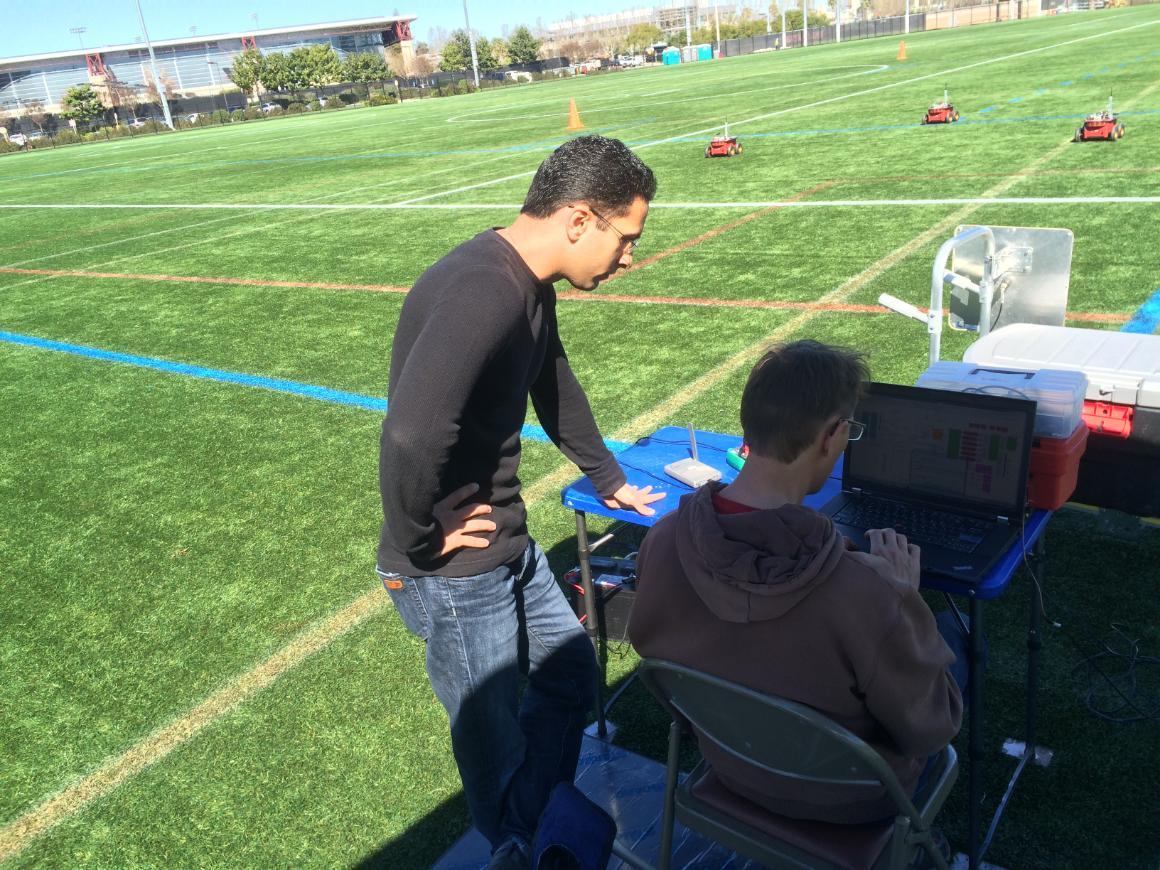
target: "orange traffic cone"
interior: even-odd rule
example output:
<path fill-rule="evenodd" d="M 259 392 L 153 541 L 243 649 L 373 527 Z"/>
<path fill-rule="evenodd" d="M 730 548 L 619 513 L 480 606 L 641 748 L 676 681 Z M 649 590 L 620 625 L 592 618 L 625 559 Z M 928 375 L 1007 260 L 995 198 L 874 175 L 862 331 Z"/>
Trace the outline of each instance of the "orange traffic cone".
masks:
<path fill-rule="evenodd" d="M 906 52 L 906 48 L 905 39 L 900 42 L 897 58 L 898 61 L 903 61 L 907 60 Z"/>
<path fill-rule="evenodd" d="M 576 103 L 574 98 L 570 98 L 569 115 L 566 129 L 570 131 L 576 131 L 583 130 L 584 126 L 581 120 Z"/>

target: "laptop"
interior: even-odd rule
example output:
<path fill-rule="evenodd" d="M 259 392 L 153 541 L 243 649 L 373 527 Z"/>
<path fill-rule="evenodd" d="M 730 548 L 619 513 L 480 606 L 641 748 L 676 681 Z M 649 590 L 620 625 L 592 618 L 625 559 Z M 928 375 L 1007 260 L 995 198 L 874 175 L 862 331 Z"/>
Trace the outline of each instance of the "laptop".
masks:
<path fill-rule="evenodd" d="M 922 570 L 977 584 L 1022 532 L 1036 404 L 1033 400 L 878 383 L 871 383 L 853 416 L 867 427 L 861 439 L 848 443 L 844 459 L 841 494 L 822 507 L 840 532 L 868 552 L 867 529 L 893 527 L 921 548 Z"/>

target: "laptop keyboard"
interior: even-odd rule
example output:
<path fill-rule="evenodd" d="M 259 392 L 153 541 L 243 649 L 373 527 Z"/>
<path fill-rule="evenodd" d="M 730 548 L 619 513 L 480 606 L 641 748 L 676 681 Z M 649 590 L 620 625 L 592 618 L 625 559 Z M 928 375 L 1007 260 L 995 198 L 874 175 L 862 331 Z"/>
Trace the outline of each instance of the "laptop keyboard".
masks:
<path fill-rule="evenodd" d="M 904 503 L 872 498 L 862 498 L 848 504 L 832 518 L 837 522 L 866 529 L 891 528 L 906 536 L 909 542 L 920 545 L 937 546 L 956 552 L 971 553 L 978 547 L 993 524 L 967 516 L 922 508 Z"/>

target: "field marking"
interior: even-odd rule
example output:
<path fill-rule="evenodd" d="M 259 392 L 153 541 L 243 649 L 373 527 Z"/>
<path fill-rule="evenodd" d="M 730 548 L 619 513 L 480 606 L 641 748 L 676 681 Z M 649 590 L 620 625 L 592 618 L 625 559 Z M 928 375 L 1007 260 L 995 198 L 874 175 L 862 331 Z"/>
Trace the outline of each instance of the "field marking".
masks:
<path fill-rule="evenodd" d="M 669 257 L 682 252 L 754 220 L 778 211 L 777 207 L 767 207 L 743 216 L 643 259 L 639 263 L 635 262 L 628 269 L 616 272 L 602 283 L 607 283 L 630 273 L 638 271 Z M 791 197 L 789 201 L 798 201 L 819 191 L 833 186 L 836 182 L 824 181 Z"/>
<path fill-rule="evenodd" d="M 827 200 L 767 200 L 680 202 L 652 202 L 649 210 L 692 210 L 761 209 L 767 211 L 788 208 L 845 208 L 858 207 L 1013 204 L 1044 205 L 1075 205 L 1154 204 L 1160 201 L 1160 196 L 1089 196 L 993 197 L 985 195 L 974 197 L 912 198 Z M 492 203 L 418 204 L 424 200 L 460 191 L 447 191 L 396 203 L 223 204 L 1 204 L 0 209 L 17 210 L 68 209 L 228 210 L 233 211 L 375 211 L 408 210 L 472 211 L 483 210 L 519 210 L 523 203 Z M 520 177 L 524 173 L 461 188 L 466 190 Z M 1028 175 L 1007 176 L 1019 181 Z M 48 259 L 65 255 L 59 254 L 39 259 Z M 828 183 L 842 185 L 843 181 Z M 859 179 L 851 183 L 865 183 Z"/>
<path fill-rule="evenodd" d="M 362 596 L 325 621 L 322 628 L 307 633 L 229 685 L 182 718 L 166 726 L 79 781 L 0 830 L 0 862 L 19 854 L 31 841 L 98 798 L 112 791 L 124 781 L 162 758 L 306 658 L 324 648 L 383 608 L 383 595 L 377 589 Z M 673 398 L 618 430 L 626 435 L 618 440 L 634 441 L 633 432 L 645 433 L 724 379 L 769 343 L 786 337 L 818 315 L 804 312 L 776 329 L 762 341 L 752 344 L 696 380 Z M 845 298 L 978 209 L 963 207 L 820 298 L 818 302 L 837 302 Z M 565 463 L 527 488 L 525 502 L 529 508 L 574 476 L 574 467 Z M 1069 143 L 1065 143 L 1033 162 L 1033 168 L 1055 158 Z M 988 193 L 1002 193 L 1021 179 L 1005 179 Z"/>
<path fill-rule="evenodd" d="M 837 102 L 979 67 L 1027 56 L 1086 41 L 1108 37 L 1143 27 L 1154 26 L 1160 21 L 1147 21 L 1114 30 L 1093 34 L 980 61 L 879 86 L 754 116 L 733 123 L 735 127 L 761 120 Z M 400 208 L 434 199 L 533 175 L 535 170 L 523 172 L 402 201 L 398 203 L 379 206 Z M 631 146 L 636 150 L 668 143 L 685 137 L 699 135 L 720 129 L 722 125 L 713 126 Z M 303 208 L 301 204 L 278 206 L 264 204 L 263 208 Z M 229 208 L 232 204 L 214 204 L 204 207 L 217 208 Z M 194 208 L 198 206 L 182 204 L 174 207 Z M 948 201 L 931 204 L 952 204 Z M 136 203 L 122 207 L 137 207 Z M 755 207 L 769 207 L 769 203 Z M 27 207 L 5 205 L 1 207 Z M 355 208 L 359 206 L 351 205 L 344 207 Z"/>
<path fill-rule="evenodd" d="M 557 291 L 557 299 L 568 302 L 734 309 L 789 311 L 817 311 L 833 313 L 872 314 L 884 313 L 888 310 L 879 305 L 833 304 L 804 301 L 739 299 L 598 293 L 585 291 Z M 78 270 L 55 270 L 0 267 L 0 274 L 34 275 L 53 278 L 72 277 L 128 281 L 188 283 L 216 285 L 384 293 L 404 295 L 411 290 L 407 286 L 349 283 L 294 281 L 206 276 L 175 276 L 162 274 L 97 272 Z M 1066 319 L 1074 321 L 1109 323 L 1124 323 L 1130 319 L 1130 314 L 1109 312 L 1066 312 Z M 625 272 L 611 276 L 603 285 Z"/>
<path fill-rule="evenodd" d="M 735 127 L 761 120 L 837 102 L 959 72 L 1090 40 L 1106 38 L 1139 28 L 1157 25 L 1160 21 L 1153 20 L 1131 25 L 1115 30 L 1098 33 L 980 61 L 879 86 L 754 116 L 732 123 Z M 405 201 L 396 205 L 402 207 L 436 198 L 490 186 L 508 181 L 533 175 L 536 169 L 474 184 Z M 648 141 L 631 146 L 633 150 L 639 150 L 722 129 L 723 124 L 716 125 L 682 133 L 661 139 Z"/>
<path fill-rule="evenodd" d="M 0 267 L 0 274 L 32 275 L 56 278 L 61 277 L 76 277 L 127 280 L 266 287 L 335 290 L 349 290 L 400 293 L 408 293 L 409 287 L 388 285 L 255 279 L 207 276 L 187 276 L 141 273 L 98 272 L 93 271 L 62 269 L 37 269 L 14 267 Z"/>
<path fill-rule="evenodd" d="M 228 683 L 183 715 L 171 720 L 121 753 L 108 759 L 94 771 L 56 793 L 0 830 L 0 863 L 19 855 L 32 841 L 94 801 L 110 793 L 125 781 L 161 760 L 254 695 L 266 688 L 281 676 L 382 610 L 385 596 L 380 588 L 364 594 L 300 635 L 256 666 Z"/>
<path fill-rule="evenodd" d="M 719 99 L 723 97 L 755 94 L 759 92 L 805 88 L 830 82 L 879 73 L 891 68 L 889 64 L 854 64 L 844 68 L 860 68 L 860 72 L 848 73 L 817 79 L 716 93 L 678 99 L 640 101 L 649 94 L 636 96 L 630 94 L 587 97 L 583 98 L 587 106 L 581 110 L 586 114 L 593 114 L 631 110 L 638 107 L 670 106 L 679 104 Z M 547 118 L 567 118 L 567 110 L 535 114 L 495 115 L 484 118 L 479 116 L 483 114 L 501 111 L 507 107 L 496 107 L 458 115 L 446 119 L 446 123 L 479 124 L 520 120 L 535 120 Z M 614 101 L 612 106 L 591 108 L 592 103 Z M 660 94 L 671 93 L 682 89 L 676 88 L 655 93 Z M 834 66 L 827 69 L 841 69 L 843 66 Z"/>
<path fill-rule="evenodd" d="M 363 409 L 383 414 L 388 410 L 388 399 L 323 386 L 233 371 L 212 368 L 154 357 L 148 357 L 84 345 L 64 342 L 0 330 L 0 342 L 33 349 L 50 351 L 105 362 L 110 362 L 138 368 L 264 390 L 324 402 Z M 551 443 L 551 439 L 542 427 L 526 423 L 521 430 L 521 438 L 544 443 Z M 618 451 L 629 445 L 605 441 L 609 450 Z"/>

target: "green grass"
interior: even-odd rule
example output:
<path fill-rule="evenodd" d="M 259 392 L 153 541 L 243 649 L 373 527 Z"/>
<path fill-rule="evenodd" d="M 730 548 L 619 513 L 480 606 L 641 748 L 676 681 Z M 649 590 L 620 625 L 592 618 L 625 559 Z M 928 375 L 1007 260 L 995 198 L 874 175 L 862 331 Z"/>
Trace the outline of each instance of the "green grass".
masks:
<path fill-rule="evenodd" d="M 0 157 L 0 204 L 390 204 L 433 195 L 430 205 L 490 204 L 493 208 L 392 210 L 0 209 L 0 268 L 116 273 L 116 278 L 0 272 L 0 331 L 382 397 L 401 294 L 272 285 L 278 281 L 406 287 L 438 257 L 475 232 L 510 221 L 537 164 L 563 140 L 569 98 L 575 97 L 588 129 L 625 139 L 657 171 L 661 204 L 775 202 L 803 194 L 810 200 L 971 199 L 997 189 L 1016 197 L 1160 196 L 1159 6 L 908 36 L 908 62 L 895 63 L 895 40 L 874 40 L 355 110 Z M 377 413 L 0 342 L 0 627 L 0 826 L 8 825 L 250 670 L 375 587 Z M 448 745 L 445 719 L 423 674 L 421 646 L 387 605 L 161 759 L 28 844 L 13 865 L 340 865 L 428 866 L 465 828 L 468 819 Z M 1155 867 L 1160 846 L 1151 811 L 1156 723 L 1110 724 L 1085 711 L 1071 670 L 1123 624 L 1147 656 L 1157 651 L 1157 532 L 1119 539 L 1088 515 L 1060 514 L 1048 531 L 1047 614 L 1064 627 L 1047 631 L 1040 696 L 1040 741 L 1057 752 L 1052 767 L 1025 773 L 989 857 L 1010 868 L 1078 866 Z M 561 301 L 560 330 L 606 437 L 635 438 L 637 417 L 665 403 L 670 422 L 735 433 L 745 362 L 703 393 L 686 396 L 696 378 L 777 335 L 841 342 L 869 351 L 877 378 L 910 384 L 926 365 L 923 328 L 894 315 L 681 306 L 667 303 Z M 653 209 L 637 259 L 667 255 L 595 291 L 600 296 L 813 302 L 873 268 L 842 301 L 867 306 L 883 291 L 925 305 L 933 256 L 950 228 L 882 267 L 876 265 L 964 207 L 951 204 L 781 208 L 673 254 L 671 249 L 758 210 L 750 206 Z M 1068 227 L 1075 235 L 1069 310 L 1129 316 L 1160 284 L 1156 204 L 1021 204 L 967 206 L 955 222 Z M 1028 578 L 1020 577 L 1005 598 L 985 608 L 992 653 L 985 698 L 986 810 L 996 805 L 1012 763 L 998 752 L 1003 737 L 1020 735 Z M 560 573 L 575 564 L 574 522 L 552 491 L 530 507 L 530 527 Z M 615 713 L 624 745 L 662 758 L 665 725 L 655 704 L 631 690 Z M 1064 146 L 1082 115 L 1101 107 L 1111 89 L 1129 130 L 1120 143 Z M 741 159 L 705 161 L 706 131 L 728 119 L 746 147 Z M 531 486 L 564 463 L 551 445 L 527 441 L 520 478 Z M 946 83 L 964 121 L 950 128 L 923 128 L 916 121 Z M 965 832 L 965 784 L 946 809 L 947 834 L 960 849 Z M 635 660 L 625 648 L 610 658 L 610 680 L 623 679 Z M 157 275 L 250 279 L 254 284 L 172 282 Z M 945 334 L 943 358 L 960 356 L 969 339 Z M 1141 663 L 1142 687 L 1156 697 L 1156 679 Z"/>

